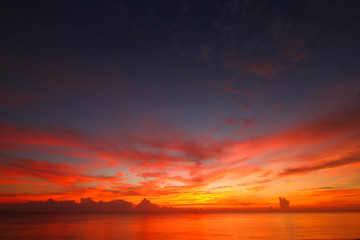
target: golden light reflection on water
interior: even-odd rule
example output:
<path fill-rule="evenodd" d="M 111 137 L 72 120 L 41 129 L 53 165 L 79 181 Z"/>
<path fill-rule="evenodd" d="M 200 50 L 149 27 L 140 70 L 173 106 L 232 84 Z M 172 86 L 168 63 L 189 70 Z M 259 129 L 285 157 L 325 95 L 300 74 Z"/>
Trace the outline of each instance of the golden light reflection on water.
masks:
<path fill-rule="evenodd" d="M 0 239 L 175 239 L 296 239 L 355 239 L 360 238 L 360 229 L 358 225 L 360 218 L 360 212 L 344 212 L 340 213 L 204 213 L 172 214 L 3 214 L 0 218 Z"/>

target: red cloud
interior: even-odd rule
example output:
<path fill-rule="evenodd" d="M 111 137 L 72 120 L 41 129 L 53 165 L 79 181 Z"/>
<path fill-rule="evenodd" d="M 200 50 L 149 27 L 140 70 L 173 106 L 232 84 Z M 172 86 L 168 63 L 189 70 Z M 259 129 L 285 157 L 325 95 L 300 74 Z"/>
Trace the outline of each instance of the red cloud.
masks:
<path fill-rule="evenodd" d="M 209 138 L 195 139 L 181 133 L 171 133 L 132 135 L 123 136 L 124 142 L 106 139 L 74 130 L 58 129 L 50 129 L 31 127 L 23 127 L 2 123 L 0 127 L 3 133 L 0 137 L 1 148 L 11 151 L 23 151 L 29 150 L 49 152 L 49 147 L 58 154 L 66 156 L 73 154 L 84 154 L 95 159 L 108 159 L 108 166 L 114 167 L 117 162 L 129 168 L 132 175 L 131 183 L 118 185 L 121 176 L 95 176 L 83 173 L 82 169 L 93 163 L 86 163 L 80 166 L 6 156 L 2 156 L 0 163 L 0 172 L 3 176 L 0 181 L 10 184 L 32 184 L 30 179 L 41 179 L 44 185 L 42 191 L 48 186 L 61 188 L 53 191 L 53 195 L 69 199 L 81 193 L 87 193 L 96 199 L 116 197 L 116 194 L 129 197 L 142 196 L 177 196 L 189 194 L 212 194 L 217 185 L 233 187 L 244 187 L 258 191 L 266 184 L 278 178 L 286 178 L 287 176 L 325 169 L 341 167 L 350 164 L 357 163 L 354 156 L 349 156 L 342 159 L 331 156 L 353 151 L 359 147 L 359 139 L 355 138 L 343 145 L 326 149 L 317 147 L 323 144 L 344 138 L 360 130 L 360 109 L 357 105 L 344 107 L 322 117 L 281 132 L 266 136 L 259 136 L 255 138 L 228 141 L 222 140 L 213 140 Z M 242 119 L 241 123 L 248 127 L 257 122 L 256 118 Z M 99 184 L 93 188 L 79 188 L 77 184 Z M 271 169 L 273 174 L 263 175 Z M 107 186 L 100 187 L 99 182 Z M 230 122 L 238 120 L 234 117 Z M 277 166 L 280 161 L 281 167 Z"/>
<path fill-rule="evenodd" d="M 290 47 L 286 47 L 282 52 L 282 56 L 286 59 L 292 62 L 296 62 L 300 61 L 304 59 L 309 56 L 309 51 L 307 50 L 300 51 L 292 48 Z"/>
<path fill-rule="evenodd" d="M 207 161 L 208 159 L 221 154 L 222 148 L 222 144 L 217 142 L 207 141 L 197 141 L 189 139 L 185 136 L 181 135 L 168 134 L 157 136 L 134 136 L 128 135 L 127 139 L 129 146 L 122 147 L 122 142 L 109 141 L 103 138 L 93 136 L 79 131 L 64 129 L 47 129 L 32 127 L 20 127 L 9 124 L 1 123 L 0 128 L 4 134 L 0 136 L 1 147 L 10 150 L 10 149 L 40 151 L 40 152 L 95 159 L 104 160 L 112 166 L 117 163 L 121 163 L 131 167 L 145 168 L 150 171 L 165 167 L 169 167 L 180 170 L 186 170 L 188 165 L 200 161 Z M 64 146 L 67 150 L 63 150 Z"/>
<path fill-rule="evenodd" d="M 226 124 L 230 124 L 228 125 L 235 124 L 240 124 L 242 123 L 245 128 L 248 128 L 258 123 L 258 121 L 256 117 L 252 118 L 240 118 L 236 119 L 236 116 L 231 116 L 226 119 Z"/>
<path fill-rule="evenodd" d="M 224 91 L 225 92 L 232 94 L 239 94 L 244 92 L 244 89 L 243 89 L 239 87 L 234 86 L 234 83 L 230 82 L 231 83 L 227 83 L 223 82 L 224 83 L 214 84 L 213 87 L 215 89 L 219 89 Z"/>
<path fill-rule="evenodd" d="M 168 175 L 166 172 L 145 172 L 143 173 L 139 173 L 138 176 L 140 176 L 144 178 L 159 178 L 164 177 Z"/>
<path fill-rule="evenodd" d="M 272 77 L 278 73 L 279 72 L 287 69 L 288 68 L 280 64 L 274 64 L 272 59 L 259 59 L 243 68 L 244 70 L 245 71 L 249 73 L 257 76 L 266 77 Z"/>
<path fill-rule="evenodd" d="M 243 124 L 245 128 L 248 128 L 253 125 L 257 124 L 258 121 L 257 118 L 250 118 L 248 119 L 249 118 L 245 119 L 244 120 Z"/>
<path fill-rule="evenodd" d="M 236 119 L 236 116 L 232 116 L 230 117 L 229 117 L 226 119 L 226 123 L 229 124 L 238 124 L 243 123 L 244 118 L 243 120 L 243 118 Z"/>
<path fill-rule="evenodd" d="M 55 183 L 61 186 L 71 186 L 77 183 L 87 183 L 91 181 L 120 181 L 121 179 L 113 177 L 95 176 L 91 176 L 79 173 L 75 168 L 64 163 L 55 163 L 44 161 L 37 161 L 32 159 L 9 157 L 10 156 L 1 155 L 0 167 L 1 169 L 0 173 L 7 177 L 27 177 L 36 178 L 44 180 Z"/>
<path fill-rule="evenodd" d="M 305 44 L 305 40 L 301 39 L 296 39 L 288 37 L 287 38 L 283 38 L 281 41 L 283 45 L 281 52 L 281 56 L 285 59 L 292 62 L 297 62 L 302 60 L 309 56 L 309 50 L 304 48 Z"/>
<path fill-rule="evenodd" d="M 43 129 L 32 127 L 21 127 L 10 124 L 4 123 L 0 123 L 0 130 L 2 133 L 0 137 L 0 142 L 11 143 L 16 143 L 33 145 L 50 146 L 59 146 L 75 148 L 81 148 L 87 141 L 86 135 L 78 131 L 71 129 L 64 129 L 56 130 L 43 128 Z"/>
<path fill-rule="evenodd" d="M 34 102 L 38 101 L 42 98 L 38 95 L 16 91 L 4 88 L 0 88 L 0 108 L 17 108 L 22 107 Z"/>
<path fill-rule="evenodd" d="M 287 69 L 287 67 L 283 65 L 274 63 L 272 59 L 268 58 L 269 59 L 259 59 L 253 62 L 249 62 L 245 60 L 240 59 L 239 57 L 233 54 L 226 54 L 224 55 L 225 61 L 224 66 L 227 68 L 235 70 L 240 74 L 246 73 L 257 76 L 262 77 L 271 78 L 277 74 L 278 73 Z"/>
<path fill-rule="evenodd" d="M 250 104 L 240 104 L 240 108 L 245 110 L 250 111 L 251 109 L 251 108 Z"/>

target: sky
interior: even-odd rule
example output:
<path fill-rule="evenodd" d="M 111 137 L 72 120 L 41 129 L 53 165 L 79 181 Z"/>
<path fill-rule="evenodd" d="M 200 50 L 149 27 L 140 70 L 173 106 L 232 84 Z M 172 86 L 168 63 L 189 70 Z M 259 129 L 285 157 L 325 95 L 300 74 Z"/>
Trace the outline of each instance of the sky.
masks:
<path fill-rule="evenodd" d="M 360 90 L 359 45 L 360 3 L 356 1 L 175 1 L 65 1 L 2 1 L 0 19 L 1 30 L 0 49 L 0 203 L 55 200 L 60 201 L 87 198 L 108 201 L 119 199 L 137 203 L 146 198 L 160 206 L 181 207 L 260 209 L 278 207 L 279 197 L 286 197 L 293 209 L 360 209 Z"/>

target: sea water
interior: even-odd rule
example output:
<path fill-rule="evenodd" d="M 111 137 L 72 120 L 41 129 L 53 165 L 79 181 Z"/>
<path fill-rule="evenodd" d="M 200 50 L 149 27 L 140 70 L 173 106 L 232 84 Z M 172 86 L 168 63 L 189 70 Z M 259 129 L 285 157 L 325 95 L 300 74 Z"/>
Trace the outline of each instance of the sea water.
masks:
<path fill-rule="evenodd" d="M 333 212 L 311 213 L 306 212 L 302 213 L 164 213 L 142 214 L 91 214 L 77 213 L 73 214 L 67 213 L 0 213 L 0 239 L 108 239 L 157 239 L 175 240 L 190 239 L 222 239 L 226 240 L 235 239 L 360 239 L 360 212 Z"/>

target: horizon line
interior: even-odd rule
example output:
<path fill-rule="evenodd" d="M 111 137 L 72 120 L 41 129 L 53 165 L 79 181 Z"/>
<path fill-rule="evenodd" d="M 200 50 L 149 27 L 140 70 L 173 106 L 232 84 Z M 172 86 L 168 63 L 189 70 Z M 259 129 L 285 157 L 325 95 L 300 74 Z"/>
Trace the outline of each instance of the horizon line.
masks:
<path fill-rule="evenodd" d="M 93 213 L 97 212 L 101 213 L 114 212 L 118 213 L 155 212 L 222 212 L 226 213 L 247 212 L 268 212 L 266 213 L 277 212 L 351 212 L 360 211 L 360 207 L 356 206 L 352 207 L 348 206 L 318 207 L 307 207 L 303 206 L 293 207 L 285 207 L 280 203 L 280 207 L 267 206 L 269 207 L 218 207 L 214 206 L 209 208 L 195 207 L 187 206 L 189 207 L 178 207 L 171 205 L 166 206 L 162 205 L 160 206 L 151 202 L 151 201 L 145 198 L 138 204 L 133 203 L 123 199 L 118 199 L 107 201 L 101 200 L 95 201 L 89 197 L 85 198 L 81 197 L 79 203 L 74 200 L 57 200 L 49 199 L 45 201 L 36 201 L 32 200 L 25 202 L 8 202 L 0 203 L 0 212 L 65 212 L 82 213 L 86 212 Z"/>

